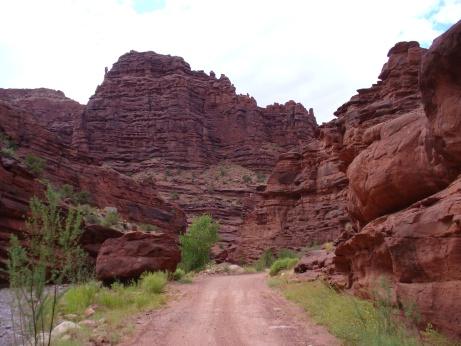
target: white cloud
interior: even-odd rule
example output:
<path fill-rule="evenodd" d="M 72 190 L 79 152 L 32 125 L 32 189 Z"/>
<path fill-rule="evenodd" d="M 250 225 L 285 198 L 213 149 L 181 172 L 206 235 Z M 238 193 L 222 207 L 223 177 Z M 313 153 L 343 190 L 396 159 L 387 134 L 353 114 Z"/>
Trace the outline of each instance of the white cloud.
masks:
<path fill-rule="evenodd" d="M 460 1 L 402 0 L 375 1 L 355 0 L 297 1 L 293 0 L 273 1 L 166 0 L 165 7 L 152 12 L 137 13 L 129 0 L 40 0 L 2 0 L 0 4 L 0 87 L 49 87 L 61 90 L 84 104 L 102 80 L 105 66 L 111 66 L 120 55 L 130 50 L 153 50 L 160 53 L 182 56 L 194 69 L 213 70 L 218 74 L 225 73 L 235 85 L 239 92 L 252 94 L 261 105 L 293 99 L 314 108 L 319 122 L 331 120 L 333 111 L 352 96 L 357 88 L 367 87 L 375 82 L 388 51 L 398 40 L 417 40 L 421 42 L 430 42 L 441 33 L 434 29 L 434 23 L 453 23 L 460 15 Z"/>

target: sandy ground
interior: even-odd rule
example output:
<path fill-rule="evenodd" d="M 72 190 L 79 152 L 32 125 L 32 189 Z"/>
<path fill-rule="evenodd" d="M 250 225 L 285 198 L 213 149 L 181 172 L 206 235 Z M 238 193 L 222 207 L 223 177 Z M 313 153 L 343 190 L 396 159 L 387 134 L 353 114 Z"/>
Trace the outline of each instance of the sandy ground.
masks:
<path fill-rule="evenodd" d="M 193 346 L 216 345 L 223 346 L 246 345 L 258 346 L 279 345 L 304 345 L 321 346 L 339 345 L 340 343 L 322 327 L 314 324 L 308 317 L 304 311 L 285 299 L 278 293 L 267 286 L 265 274 L 249 274 L 230 276 L 213 276 L 196 279 L 193 284 L 175 286 L 177 295 L 166 307 L 143 316 L 138 319 L 134 336 L 121 344 L 125 346 L 159 345 L 164 346 Z"/>

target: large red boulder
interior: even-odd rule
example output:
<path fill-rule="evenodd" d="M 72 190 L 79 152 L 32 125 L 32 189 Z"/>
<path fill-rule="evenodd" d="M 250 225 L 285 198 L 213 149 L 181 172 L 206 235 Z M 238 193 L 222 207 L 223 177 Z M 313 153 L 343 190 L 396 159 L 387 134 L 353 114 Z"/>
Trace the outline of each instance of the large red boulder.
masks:
<path fill-rule="evenodd" d="M 355 158 L 348 168 L 347 173 L 349 179 L 348 210 L 363 225 L 379 216 L 402 209 L 414 202 L 430 195 L 447 186 L 456 177 L 457 172 L 449 168 L 445 160 L 434 148 L 434 140 L 428 129 L 427 119 L 421 108 L 368 129 L 374 133 L 375 140 Z"/>
<path fill-rule="evenodd" d="M 365 296 L 379 285 L 381 276 L 388 278 L 395 290 L 397 300 L 404 305 L 408 303 L 415 303 L 425 322 L 430 322 L 439 329 L 461 336 L 461 272 L 459 268 L 461 261 L 461 177 L 443 191 L 415 203 L 405 210 L 375 219 L 363 228 L 361 232 L 337 247 L 335 261 L 340 269 L 350 273 L 351 284 L 354 291 Z"/>
<path fill-rule="evenodd" d="M 101 246 L 96 262 L 96 275 L 98 279 L 107 282 L 111 282 L 115 280 L 128 280 L 138 278 L 143 272 L 164 271 L 174 271 L 181 258 L 177 237 L 166 233 L 147 233 L 137 231 L 127 233 L 121 237 L 117 238 L 107 239 Z"/>

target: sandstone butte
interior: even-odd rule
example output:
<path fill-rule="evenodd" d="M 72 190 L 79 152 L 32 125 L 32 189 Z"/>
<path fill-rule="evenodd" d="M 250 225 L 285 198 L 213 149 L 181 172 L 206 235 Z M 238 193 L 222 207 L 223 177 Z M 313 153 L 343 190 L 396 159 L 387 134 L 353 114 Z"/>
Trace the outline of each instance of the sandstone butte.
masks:
<path fill-rule="evenodd" d="M 367 297 L 381 278 L 386 277 L 391 285 L 394 298 L 399 305 L 415 302 L 422 315 L 422 324 L 429 322 L 442 331 L 461 337 L 461 120 L 461 22 L 458 22 L 427 49 L 421 48 L 417 42 L 399 42 L 391 49 L 376 84 L 361 90 L 335 112 L 336 119 L 318 127 L 312 110 L 292 101 L 261 108 L 250 96 L 238 95 L 227 76 L 192 70 L 182 58 L 147 52 L 130 52 L 120 57 L 107 74 L 86 106 L 66 98 L 62 92 L 45 89 L 0 89 L 0 131 L 18 144 L 16 158 L 0 156 L 0 259 L 4 264 L 9 235 L 17 234 L 25 238 L 24 223 L 29 197 L 43 192 L 43 186 L 25 167 L 23 159 L 28 152 L 46 159 L 45 178 L 58 185 L 66 183 L 91 194 L 94 205 L 101 207 L 114 206 L 129 221 L 157 225 L 158 232 L 148 235 L 134 228 L 126 233 L 86 224 L 82 245 L 94 257 L 101 279 L 133 277 L 146 268 L 174 268 L 179 260 L 177 237 L 195 215 L 209 211 L 221 224 L 221 244 L 214 250 L 217 258 L 234 262 L 255 260 L 266 249 L 296 249 L 331 241 L 335 246 L 334 254 L 315 251 L 298 266 L 297 271 L 309 270 L 356 294 Z M 116 260 L 119 256 L 128 270 L 122 271 Z"/>

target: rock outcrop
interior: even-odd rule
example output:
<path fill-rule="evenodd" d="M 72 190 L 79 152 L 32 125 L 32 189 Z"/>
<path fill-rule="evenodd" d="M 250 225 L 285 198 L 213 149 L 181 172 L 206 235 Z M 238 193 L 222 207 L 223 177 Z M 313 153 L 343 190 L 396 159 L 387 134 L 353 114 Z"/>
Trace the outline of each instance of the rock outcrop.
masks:
<path fill-rule="evenodd" d="M 336 268 L 349 276 L 349 287 L 358 294 L 367 296 L 382 276 L 391 284 L 396 302 L 403 306 L 415 303 L 422 317 L 422 326 L 429 321 L 438 329 L 460 337 L 461 333 L 461 294 L 461 272 L 459 268 L 461 249 L 461 182 L 460 178 L 461 168 L 461 87 L 461 68 L 459 64 L 461 47 L 461 21 L 435 41 L 428 51 L 423 55 L 420 75 L 421 105 L 414 110 L 398 116 L 368 130 L 372 132 L 373 142 L 359 153 L 348 167 L 347 174 L 350 181 L 348 207 L 354 220 L 358 233 L 344 238 L 337 246 L 335 260 Z"/>
<path fill-rule="evenodd" d="M 278 249 L 283 248 L 300 249 L 311 244 L 335 241 L 348 238 L 354 233 L 352 225 L 356 223 L 365 212 L 360 209 L 361 204 L 353 203 L 369 193 L 369 180 L 364 178 L 368 171 L 364 164 L 379 167 L 381 157 L 386 151 L 386 147 L 373 149 L 381 134 L 387 136 L 397 131 L 400 122 L 412 123 L 416 129 L 424 120 L 418 83 L 418 75 L 422 57 L 425 51 L 415 42 L 400 42 L 388 52 L 389 59 L 378 78 L 382 79 L 369 89 L 362 89 L 335 113 L 339 118 L 321 126 L 317 136 L 304 144 L 299 150 L 281 155 L 267 183 L 267 187 L 262 195 L 263 201 L 258 203 L 254 211 L 247 216 L 240 230 L 238 247 L 232 256 L 233 261 L 255 259 L 265 250 L 269 248 Z M 398 161 L 393 161 L 392 153 L 401 143 L 394 139 L 393 149 L 389 149 L 389 167 L 398 170 Z M 375 177 L 377 188 L 386 181 L 386 175 L 382 171 Z M 417 133 L 407 140 L 417 148 L 419 138 Z M 447 183 L 442 170 L 439 187 Z M 363 204 L 364 208 L 373 208 L 372 204 L 364 199 Z M 385 124 L 394 118 L 396 122 L 393 127 Z M 369 156 L 362 153 L 366 150 L 370 150 Z M 362 195 L 357 195 L 354 191 L 363 191 Z M 424 163 L 432 159 L 423 157 Z M 353 160 L 361 155 L 360 161 Z M 413 113 L 401 119 L 404 114 Z M 422 156 L 425 149 L 420 149 Z M 374 154 L 377 160 L 372 160 Z"/>
<path fill-rule="evenodd" d="M 26 237 L 25 220 L 28 214 L 28 202 L 33 195 L 41 196 L 45 187 L 25 163 L 27 155 L 33 155 L 44 160 L 44 169 L 41 175 L 41 181 L 47 180 L 57 187 L 66 184 L 73 186 L 75 191 L 85 191 L 89 193 L 92 204 L 101 208 L 108 206 L 115 207 L 121 215 L 130 221 L 155 225 L 159 231 L 177 236 L 178 232 L 185 232 L 186 222 L 184 213 L 176 207 L 161 199 L 153 186 L 144 182 L 140 182 L 119 173 L 107 166 L 101 165 L 91 156 L 75 156 L 70 146 L 70 136 L 66 137 L 66 127 L 62 125 L 60 116 L 53 120 L 51 116 L 56 103 L 67 103 L 67 99 L 60 93 L 49 91 L 53 98 L 48 102 L 43 101 L 48 91 L 38 90 L 40 104 L 29 109 L 28 102 L 38 95 L 30 91 L 18 91 L 2 91 L 5 98 L 0 100 L 0 130 L 2 137 L 0 156 L 1 163 L 0 168 L 0 266 L 4 268 L 7 256 L 6 251 L 11 234 L 17 234 L 20 238 Z M 86 245 L 92 248 L 99 246 L 101 240 L 86 238 Z M 5 139 L 17 149 L 8 152 L 4 150 L 6 145 Z M 70 102 L 70 109 L 76 109 L 74 101 Z M 27 95 L 27 103 L 24 98 L 23 92 Z M 5 282 L 6 277 L 1 277 L 1 281 Z M 47 129 L 55 125 L 54 130 Z"/>
<path fill-rule="evenodd" d="M 96 263 L 96 277 L 100 280 L 107 282 L 111 282 L 115 280 L 130 280 L 134 278 L 138 278 L 144 272 L 152 272 L 160 270 L 167 270 L 173 273 L 181 258 L 180 250 L 177 243 L 177 239 L 174 235 L 163 233 L 155 233 L 129 232 L 118 238 L 107 239 L 103 244 L 99 252 Z"/>
<path fill-rule="evenodd" d="M 209 211 L 221 224 L 220 234 L 224 246 L 235 242 L 235 234 L 244 216 L 255 202 L 254 196 L 258 186 L 265 183 L 266 177 L 273 167 L 279 154 L 297 147 L 316 135 L 317 127 L 313 112 L 292 101 L 261 108 L 252 97 L 236 94 L 235 88 L 227 77 L 222 75 L 218 78 L 211 71 L 209 75 L 201 71 L 193 71 L 182 58 L 147 52 L 132 51 L 120 57 L 107 74 L 76 123 L 73 138 L 73 147 L 80 155 L 89 153 L 99 161 L 139 181 L 145 181 L 154 186 L 163 198 L 180 206 L 187 213 L 189 222 L 195 216 Z"/>

